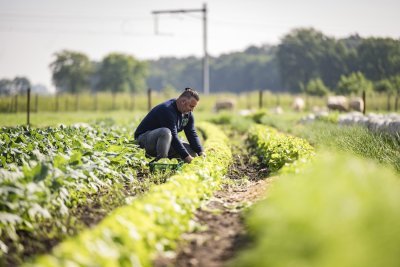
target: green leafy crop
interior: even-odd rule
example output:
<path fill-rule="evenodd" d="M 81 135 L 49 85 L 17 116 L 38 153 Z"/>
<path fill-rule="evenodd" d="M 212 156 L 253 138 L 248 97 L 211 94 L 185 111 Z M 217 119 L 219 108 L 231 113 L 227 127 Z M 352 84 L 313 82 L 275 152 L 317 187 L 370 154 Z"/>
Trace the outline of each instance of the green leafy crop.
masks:
<path fill-rule="evenodd" d="M 21 127 L 0 129 L 0 138 L 2 142 L 0 149 L 1 160 L 0 175 L 0 237 L 19 243 L 19 230 L 28 231 L 33 234 L 40 229 L 40 224 L 45 220 L 49 220 L 56 226 L 62 229 L 64 221 L 69 213 L 69 209 L 79 203 L 84 203 L 87 195 L 95 193 L 103 188 L 113 188 L 134 180 L 137 172 L 145 166 L 146 162 L 144 154 L 133 141 L 133 133 L 134 127 L 121 127 L 115 126 L 105 127 L 101 123 L 93 125 L 48 127 L 41 129 L 34 129 Z M 0 255 L 8 251 L 6 244 L 0 241 Z"/>
<path fill-rule="evenodd" d="M 247 218 L 249 229 L 255 239 L 255 246 L 241 255 L 233 266 L 271 266 L 275 267 L 290 266 L 329 267 L 333 266 L 356 267 L 373 267 L 378 266 L 393 267 L 400 266 L 400 231 L 398 226 L 400 222 L 400 184 L 396 175 L 390 170 L 377 165 L 372 162 L 339 154 L 325 153 L 319 155 L 312 165 L 299 174 L 281 177 L 274 182 L 268 193 L 267 199 L 261 202 L 252 210 Z"/>
<path fill-rule="evenodd" d="M 269 168 L 270 172 L 275 173 L 285 167 L 283 171 L 292 171 L 296 172 L 297 165 L 300 163 L 306 162 L 314 156 L 314 149 L 308 142 L 303 139 L 280 133 L 275 129 L 267 126 L 259 125 L 254 125 L 249 129 L 248 139 L 256 154 L 267 167 Z"/>
<path fill-rule="evenodd" d="M 26 266 L 151 266 L 155 254 L 175 248 L 176 241 L 183 232 L 187 231 L 193 226 L 192 217 L 196 208 L 221 185 L 223 176 L 226 172 L 232 157 L 227 138 L 220 130 L 211 124 L 199 123 L 198 126 L 207 138 L 204 145 L 208 157 L 196 157 L 191 164 L 185 164 L 180 172 L 169 178 L 166 183 L 152 188 L 147 194 L 128 205 L 117 209 L 94 228 L 83 232 L 77 236 L 62 243 L 54 249 L 51 255 L 40 257 Z"/>

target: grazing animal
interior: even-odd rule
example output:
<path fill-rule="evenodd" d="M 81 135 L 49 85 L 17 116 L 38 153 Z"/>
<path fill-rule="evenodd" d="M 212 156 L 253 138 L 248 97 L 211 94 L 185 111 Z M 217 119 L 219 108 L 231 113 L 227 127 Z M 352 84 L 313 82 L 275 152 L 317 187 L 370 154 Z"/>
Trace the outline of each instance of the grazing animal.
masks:
<path fill-rule="evenodd" d="M 329 110 L 347 111 L 348 109 L 348 101 L 346 97 L 344 96 L 330 96 L 328 97 L 327 106 Z"/>
<path fill-rule="evenodd" d="M 358 112 L 363 112 L 364 108 L 364 103 L 363 99 L 359 97 L 355 97 L 350 100 L 349 106 L 351 110 L 360 111 Z"/>
<path fill-rule="evenodd" d="M 305 107 L 305 101 L 300 97 L 296 97 L 293 101 L 292 108 L 296 111 L 303 111 Z"/>
<path fill-rule="evenodd" d="M 215 108 L 215 111 L 218 112 L 221 110 L 233 110 L 235 106 L 235 101 L 233 100 L 228 100 L 230 99 L 226 100 L 217 101 L 214 108 Z"/>

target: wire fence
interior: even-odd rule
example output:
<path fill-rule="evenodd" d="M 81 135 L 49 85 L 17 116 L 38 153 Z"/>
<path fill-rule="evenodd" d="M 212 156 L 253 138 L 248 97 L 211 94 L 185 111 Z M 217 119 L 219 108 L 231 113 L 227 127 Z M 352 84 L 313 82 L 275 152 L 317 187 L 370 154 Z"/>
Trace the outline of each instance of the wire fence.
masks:
<path fill-rule="evenodd" d="M 46 95 L 30 94 L 29 101 L 27 93 L 23 94 L 6 96 L 0 96 L 0 113 L 15 113 L 28 111 L 28 102 L 30 102 L 29 112 L 64 112 L 87 111 L 139 110 L 143 111 L 148 110 L 155 105 L 168 99 L 177 97 L 180 93 L 174 92 L 164 93 L 149 89 L 145 92 L 136 94 L 120 93 L 115 94 L 109 93 L 98 93 L 64 94 Z M 296 95 L 285 93 L 275 93 L 265 90 L 259 90 L 257 91 L 243 92 L 238 94 L 230 93 L 218 93 L 207 95 L 201 95 L 201 103 L 196 110 L 203 111 L 215 111 L 216 103 L 223 101 L 231 101 L 235 110 L 246 109 L 268 108 L 280 107 L 285 110 L 293 108 L 293 104 L 295 97 L 301 97 L 305 102 L 305 110 L 310 111 L 316 108 L 322 108 L 326 107 L 327 101 L 327 97 L 322 97 L 302 95 Z M 399 95 L 394 95 L 372 93 L 367 93 L 365 97 L 365 105 L 368 112 L 398 112 Z"/>

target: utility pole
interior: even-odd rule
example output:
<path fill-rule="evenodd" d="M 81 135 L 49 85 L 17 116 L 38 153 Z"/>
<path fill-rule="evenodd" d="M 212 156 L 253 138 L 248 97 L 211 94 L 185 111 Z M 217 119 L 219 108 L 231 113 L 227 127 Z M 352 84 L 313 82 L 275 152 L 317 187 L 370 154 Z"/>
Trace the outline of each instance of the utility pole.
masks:
<path fill-rule="evenodd" d="M 204 2 L 202 9 L 191 9 L 171 10 L 153 11 L 152 14 L 155 15 L 163 14 L 180 13 L 202 12 L 203 16 L 203 45 L 204 49 L 203 66 L 203 93 L 207 95 L 209 94 L 209 64 L 207 48 L 207 6 Z M 157 33 L 157 24 L 155 28 L 156 30 L 156 35 Z M 155 22 L 157 23 L 157 16 Z"/>

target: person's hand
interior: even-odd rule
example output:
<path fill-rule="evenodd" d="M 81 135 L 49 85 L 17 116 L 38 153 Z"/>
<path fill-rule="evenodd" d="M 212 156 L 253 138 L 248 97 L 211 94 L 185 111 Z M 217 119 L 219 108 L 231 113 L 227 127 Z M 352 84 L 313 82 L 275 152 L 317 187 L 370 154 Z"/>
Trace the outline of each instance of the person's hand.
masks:
<path fill-rule="evenodd" d="M 197 155 L 204 157 L 206 157 L 206 153 L 203 151 L 201 152 Z"/>
<path fill-rule="evenodd" d="M 193 159 L 194 158 L 190 155 L 189 155 L 183 160 L 187 163 L 190 163 Z"/>

